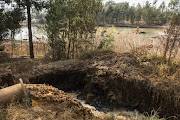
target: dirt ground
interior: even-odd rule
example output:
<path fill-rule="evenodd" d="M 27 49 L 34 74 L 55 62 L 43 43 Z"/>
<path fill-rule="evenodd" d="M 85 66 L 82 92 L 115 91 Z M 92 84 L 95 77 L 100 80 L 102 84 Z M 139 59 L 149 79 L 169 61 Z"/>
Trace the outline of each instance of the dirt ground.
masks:
<path fill-rule="evenodd" d="M 129 53 L 120 54 L 109 51 L 110 52 L 100 52 L 84 56 L 81 60 L 77 60 L 59 61 L 35 66 L 23 73 L 22 77 L 24 82 L 34 84 L 48 84 L 53 86 L 61 90 L 66 91 L 77 90 L 81 91 L 81 95 L 86 102 L 94 106 L 99 110 L 106 111 L 105 107 L 109 110 L 116 108 L 125 107 L 131 109 L 136 109 L 143 113 L 146 112 L 150 112 L 154 110 L 158 111 L 162 117 L 176 116 L 179 120 L 180 116 L 180 98 L 179 100 L 180 90 L 179 78 L 177 75 L 173 81 L 167 80 L 162 81 L 154 77 L 154 79 L 151 79 L 154 65 L 146 65 L 149 63 L 147 61 L 143 62 L 139 60 L 133 55 Z M 102 110 L 102 106 L 104 107 Z"/>
<path fill-rule="evenodd" d="M 55 88 L 54 87 L 41 84 L 36 85 L 34 84 L 27 84 L 26 86 L 30 91 L 30 95 L 32 102 L 32 107 L 28 107 L 23 103 L 12 103 L 6 108 L 0 110 L 0 119 L 5 120 L 3 119 L 12 120 L 115 120 L 113 119 L 120 120 L 130 120 L 130 118 L 125 116 L 120 115 L 116 117 L 114 117 L 111 115 L 98 112 L 96 109 L 91 109 L 87 107 L 84 107 L 80 102 L 80 101 L 73 97 L 68 95 L 64 92 Z"/>
<path fill-rule="evenodd" d="M 30 83 L 38 83 L 42 84 L 44 83 L 52 85 L 58 88 L 66 91 L 71 90 L 78 90 L 82 91 L 83 99 L 100 110 L 102 106 L 106 106 L 110 109 L 118 108 L 123 106 L 132 109 L 136 109 L 143 113 L 144 112 L 150 112 L 153 110 L 157 110 L 160 114 L 160 115 L 165 117 L 170 116 L 175 116 L 180 117 L 180 109 L 179 92 L 180 86 L 177 78 L 173 81 L 169 81 L 151 80 L 149 76 L 151 73 L 154 66 L 150 67 L 147 67 L 146 64 L 142 64 L 134 55 L 128 53 L 122 54 L 111 52 L 99 53 L 92 54 L 86 59 L 80 60 L 60 61 L 37 67 L 32 70 L 24 80 L 29 80 Z"/>
<path fill-rule="evenodd" d="M 0 77 L 1 75 L 0 84 L 0 88 L 6 87 L 9 86 L 14 85 L 14 84 L 19 82 L 19 78 L 22 78 L 25 74 L 33 69 L 33 67 L 38 66 L 44 64 L 46 64 L 50 61 L 43 59 L 32 59 L 34 60 L 27 58 L 11 58 L 7 55 L 9 54 L 4 53 L 0 53 Z"/>

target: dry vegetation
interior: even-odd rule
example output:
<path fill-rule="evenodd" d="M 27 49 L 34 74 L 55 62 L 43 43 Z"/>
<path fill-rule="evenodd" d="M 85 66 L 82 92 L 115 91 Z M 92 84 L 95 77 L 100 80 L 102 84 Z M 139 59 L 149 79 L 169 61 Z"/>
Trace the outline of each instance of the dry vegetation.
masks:
<path fill-rule="evenodd" d="M 4 51 L 12 56 L 16 57 L 16 56 L 18 57 L 19 56 L 28 58 L 29 56 L 29 45 L 28 41 L 22 41 L 24 42 L 18 41 L 16 41 L 12 43 L 11 41 L 6 41 L 8 42 L 4 42 L 1 46 L 5 46 L 5 50 Z M 49 50 L 49 45 L 47 43 L 39 42 L 34 42 L 34 54 L 36 58 L 41 58 L 45 56 Z"/>
<path fill-rule="evenodd" d="M 172 61 L 171 64 L 168 64 L 164 63 L 163 58 L 163 54 L 165 45 L 166 37 L 157 37 L 153 40 L 148 37 L 143 35 L 130 32 L 124 32 L 126 31 L 120 32 L 117 31 L 113 28 L 108 28 L 107 30 L 107 34 L 112 34 L 114 37 L 114 42 L 111 44 L 114 44 L 115 48 L 113 50 L 118 53 L 130 53 L 136 56 L 141 64 L 145 66 L 143 70 L 147 72 L 148 77 L 154 81 L 163 81 L 161 82 L 169 81 L 173 81 L 179 84 L 180 76 L 180 50 L 177 51 L 176 56 L 174 56 Z M 97 46 L 99 44 L 102 39 L 101 34 L 100 34 L 103 30 L 105 28 L 99 28 L 97 32 L 96 39 Z M 100 51 L 110 51 L 107 49 L 105 50 L 99 50 L 98 54 L 100 53 L 103 54 L 103 52 L 101 53 Z M 95 54 L 93 51 L 89 53 L 86 56 L 88 55 Z"/>
<path fill-rule="evenodd" d="M 179 54 L 172 60 L 171 64 L 164 63 L 162 54 L 163 50 L 164 43 L 162 38 L 160 39 L 152 40 L 145 36 L 139 34 L 126 32 L 118 32 L 113 28 L 109 28 L 111 29 L 107 29 L 107 34 L 111 34 L 115 41 L 111 43 L 115 46 L 112 50 L 106 49 L 102 49 L 94 51 L 91 51 L 81 54 L 80 59 L 86 61 L 87 59 L 94 60 L 98 63 L 98 58 L 102 60 L 99 64 L 103 66 L 109 63 L 116 63 L 116 62 L 125 58 L 118 57 L 113 51 L 117 53 L 130 53 L 133 59 L 137 59 L 133 66 L 140 67 L 138 70 L 144 74 L 142 76 L 150 81 L 152 89 L 153 90 L 151 96 L 153 98 L 153 102 L 157 104 L 166 104 L 170 106 L 168 112 L 176 112 L 180 109 L 178 109 L 180 101 L 179 102 L 180 76 L 180 65 Z M 0 119 L 6 119 L 10 120 L 13 119 L 17 120 L 22 119 L 43 119 L 57 119 L 65 120 L 82 119 L 84 118 L 79 116 L 84 113 L 76 113 L 80 108 L 84 109 L 81 105 L 74 109 L 68 106 L 69 103 L 63 102 L 62 104 L 56 103 L 49 104 L 49 103 L 42 101 L 44 95 L 42 95 L 37 99 L 33 99 L 33 107 L 28 108 L 22 104 L 13 103 L 6 108 L 0 110 Z M 8 58 L 0 60 L 0 72 L 4 72 L 9 71 L 14 75 L 16 79 L 23 77 L 23 78 L 28 77 L 26 73 L 31 74 L 31 70 L 35 67 L 49 62 L 43 59 L 37 59 L 33 60 L 22 58 Z M 146 119 L 149 120 L 156 120 L 161 119 L 157 112 L 153 112 L 152 115 L 150 112 L 144 119 L 144 116 L 139 116 L 135 119 L 142 120 Z M 102 38 L 101 34 L 104 28 L 99 28 L 96 35 L 95 41 L 96 47 L 98 47 L 103 38 Z M 111 120 L 118 119 L 118 116 L 101 114 L 97 117 L 101 118 L 96 118 L 97 116 L 94 119 L 108 119 Z M 47 98 L 51 100 L 52 92 L 45 93 Z M 75 62 L 66 61 L 70 64 L 70 69 Z M 119 119 L 128 119 L 123 116 L 119 116 Z M 156 102 L 163 99 L 164 103 L 160 103 Z M 127 68 L 120 68 L 124 66 L 121 66 L 117 69 L 121 69 L 125 70 Z M 110 69 L 117 65 L 113 64 L 115 65 L 109 66 Z M 106 58 L 107 53 L 112 56 Z M 44 65 L 46 68 L 44 69 L 49 69 L 48 66 Z M 125 60 L 125 64 L 130 64 Z M 65 62 L 63 67 L 67 67 Z M 38 90 L 35 91 L 41 92 L 41 94 L 45 94 Z M 97 60 L 93 59 L 97 56 Z M 79 67 L 75 65 L 74 68 Z M 51 77 L 54 73 L 52 71 Z M 58 62 L 53 64 L 59 64 Z M 57 71 L 54 68 L 53 71 Z M 171 109 L 175 107 L 177 109 Z M 93 114 L 89 115 L 92 117 Z M 70 97 L 64 95 L 68 98 Z M 44 74 L 43 72 L 40 74 Z"/>
<path fill-rule="evenodd" d="M 116 118 L 116 117 L 110 114 L 107 114 L 101 113 L 95 110 L 83 106 L 77 99 L 70 96 L 58 89 L 51 86 L 43 85 L 30 85 L 30 84 L 26 87 L 30 89 L 30 93 L 32 100 L 32 107 L 28 107 L 23 103 L 17 103 L 13 102 L 8 106 L 6 108 L 2 108 L 0 111 L 0 120 L 5 120 L 3 119 L 12 120 L 62 120 L 116 120 L 129 120 L 131 119 L 125 116 L 119 115 L 117 119 Z"/>

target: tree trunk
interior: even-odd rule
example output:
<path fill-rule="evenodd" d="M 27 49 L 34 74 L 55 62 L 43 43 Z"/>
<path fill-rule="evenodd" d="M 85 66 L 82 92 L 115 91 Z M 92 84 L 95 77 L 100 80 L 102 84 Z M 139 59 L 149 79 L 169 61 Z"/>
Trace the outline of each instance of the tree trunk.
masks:
<path fill-rule="evenodd" d="M 30 7 L 31 7 L 29 0 L 26 0 L 27 11 L 28 19 L 28 25 L 29 39 L 29 48 L 30 54 L 30 58 L 34 58 L 33 45 L 32 35 L 31 22 L 31 13 L 30 9 L 31 11 Z"/>
<path fill-rule="evenodd" d="M 11 30 L 11 38 L 12 50 L 12 57 L 14 54 L 14 43 L 13 36 L 13 32 Z"/>
<path fill-rule="evenodd" d="M 68 49 L 67 59 L 70 59 L 70 54 L 71 42 L 70 34 L 71 30 L 71 21 L 70 23 L 71 19 L 70 17 L 69 20 L 69 24 L 68 37 L 69 42 Z"/>
<path fill-rule="evenodd" d="M 74 51 L 75 53 L 74 48 L 74 42 L 75 40 L 73 38 L 73 42 L 72 55 L 72 59 L 74 59 L 74 53 L 75 55 Z"/>
<path fill-rule="evenodd" d="M 179 33 L 176 33 L 176 34 L 173 41 L 172 45 L 169 52 L 168 64 L 170 64 L 171 60 L 172 52 L 175 46 L 175 44 L 177 40 L 177 34 Z"/>
<path fill-rule="evenodd" d="M 52 39 L 52 53 L 53 57 L 52 55 L 53 60 L 55 60 L 55 52 L 54 43 L 54 39 Z"/>
<path fill-rule="evenodd" d="M 168 38 L 167 38 L 164 51 L 163 56 L 164 64 L 166 62 L 166 58 L 167 52 L 169 48 L 169 44 L 171 35 L 168 35 Z"/>

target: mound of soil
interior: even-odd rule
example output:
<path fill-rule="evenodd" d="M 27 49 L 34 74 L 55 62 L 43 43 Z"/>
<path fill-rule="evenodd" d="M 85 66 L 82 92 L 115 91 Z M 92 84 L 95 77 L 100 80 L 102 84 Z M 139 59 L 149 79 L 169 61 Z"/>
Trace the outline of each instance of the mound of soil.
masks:
<path fill-rule="evenodd" d="M 125 54 L 119 54 L 112 52 L 108 52 L 101 55 L 94 55 L 85 60 L 78 60 L 60 61 L 36 67 L 29 73 L 27 75 L 23 80 L 29 80 L 30 83 L 37 84 L 42 84 L 46 83 L 54 86 L 65 91 L 72 90 L 81 90 L 83 98 L 89 103 L 101 109 L 102 105 L 111 108 L 127 107 L 131 109 L 137 109 L 141 112 L 149 112 L 153 110 L 158 110 L 161 116 L 176 116 L 180 119 L 180 104 L 179 97 L 180 91 L 178 91 L 177 87 L 180 88 L 179 86 L 173 87 L 171 86 L 175 86 L 175 83 L 169 83 L 169 86 L 162 82 L 157 83 L 153 82 L 146 77 L 145 74 L 146 71 L 142 71 L 144 66 L 140 65 L 139 61 L 132 55 L 127 53 Z"/>
<path fill-rule="evenodd" d="M 0 89 L 2 89 L 2 88 L 14 85 L 15 81 L 15 78 L 11 71 L 5 71 L 7 72 L 3 71 L 2 73 L 0 69 Z"/>
<path fill-rule="evenodd" d="M 42 64 L 48 63 L 49 62 L 42 59 L 35 59 L 31 60 L 33 59 L 19 58 L 9 58 L 5 57 L 4 59 L 4 56 L 2 60 L 0 57 L 0 86 L 6 84 L 4 87 L 10 86 L 15 84 L 12 84 L 12 80 L 15 83 L 19 83 L 19 78 L 23 78 L 27 76 L 25 75 L 34 68 L 32 67 L 38 66 Z M 2 82 L 3 80 L 3 84 Z"/>
<path fill-rule="evenodd" d="M 30 96 L 32 100 L 32 107 L 28 107 L 24 104 L 13 103 L 5 109 L 4 110 L 0 109 L 0 119 L 15 120 L 25 119 L 26 120 L 111 120 L 111 116 L 103 114 L 98 114 L 91 113 L 95 110 L 92 110 L 82 105 L 79 100 L 76 99 L 71 97 L 62 91 L 55 88 L 54 87 L 41 84 L 36 85 L 34 84 L 29 84 L 25 86 L 30 90 Z"/>
<path fill-rule="evenodd" d="M 96 117 L 92 114 L 92 113 L 90 109 L 83 107 L 81 103 L 76 99 L 74 99 L 69 96 L 62 91 L 55 88 L 51 86 L 43 85 L 33 85 L 30 84 L 26 85 L 26 88 L 30 89 L 30 92 L 31 98 L 33 101 L 33 106 L 39 106 L 49 104 L 47 105 L 53 104 L 57 106 L 56 110 L 53 111 L 56 112 L 54 117 L 53 117 L 54 119 L 61 118 L 62 118 L 62 112 L 59 112 L 58 107 L 60 107 L 62 111 L 63 108 L 64 110 L 64 112 L 68 110 L 72 110 L 69 112 L 74 112 L 71 114 L 74 114 L 74 119 L 92 119 Z M 66 117 L 68 117 L 67 115 Z"/>

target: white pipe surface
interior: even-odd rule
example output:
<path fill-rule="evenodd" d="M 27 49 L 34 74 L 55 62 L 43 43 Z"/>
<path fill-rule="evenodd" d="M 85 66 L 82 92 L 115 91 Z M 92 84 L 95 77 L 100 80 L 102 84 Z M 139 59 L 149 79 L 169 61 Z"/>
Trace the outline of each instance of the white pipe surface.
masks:
<path fill-rule="evenodd" d="M 13 101 L 15 101 L 23 97 L 24 93 L 23 94 L 23 89 L 21 84 L 17 84 L 3 89 L 0 89 L 0 105 L 5 105 Z"/>

